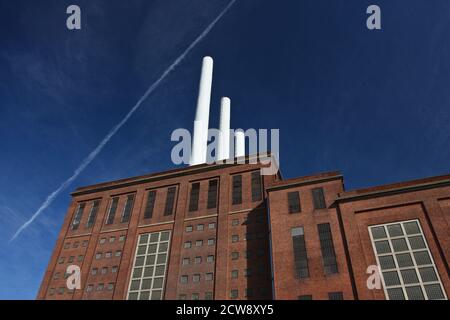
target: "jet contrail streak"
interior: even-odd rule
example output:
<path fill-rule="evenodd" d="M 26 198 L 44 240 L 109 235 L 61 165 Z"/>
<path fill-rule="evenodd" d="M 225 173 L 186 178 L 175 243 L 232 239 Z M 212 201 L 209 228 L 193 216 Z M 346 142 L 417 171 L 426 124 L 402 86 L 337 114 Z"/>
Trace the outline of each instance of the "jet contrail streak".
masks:
<path fill-rule="evenodd" d="M 54 191 L 50 194 L 28 221 L 25 222 L 16 232 L 9 241 L 9 244 L 16 239 L 18 235 L 32 223 L 53 201 L 59 194 L 61 192 L 67 188 L 89 164 L 93 161 L 103 148 L 117 132 L 129 119 L 147 98 L 159 85 L 178 65 L 187 55 L 211 30 L 215 25 L 231 7 L 237 0 L 231 0 L 228 4 L 221 12 L 208 26 L 163 73 L 147 90 L 144 94 L 133 107 L 118 124 L 111 129 L 111 130 L 94 150 L 86 157 L 75 171 L 72 176 L 65 181 Z"/>

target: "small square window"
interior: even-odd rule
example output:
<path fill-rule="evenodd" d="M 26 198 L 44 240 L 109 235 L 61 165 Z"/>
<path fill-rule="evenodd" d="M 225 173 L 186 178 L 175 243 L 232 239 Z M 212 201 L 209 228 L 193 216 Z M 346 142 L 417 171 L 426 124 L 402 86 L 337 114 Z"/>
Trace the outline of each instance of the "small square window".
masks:
<path fill-rule="evenodd" d="M 194 274 L 193 277 L 193 282 L 196 283 L 200 282 L 200 274 Z"/>
<path fill-rule="evenodd" d="M 190 241 L 188 241 L 184 243 L 184 248 L 191 248 L 192 244 Z"/>
<path fill-rule="evenodd" d="M 190 258 L 183 258 L 182 263 L 184 265 L 189 265 L 190 263 Z"/>
<path fill-rule="evenodd" d="M 106 252 L 105 254 L 105 258 L 111 258 L 112 256 L 112 252 Z"/>
<path fill-rule="evenodd" d="M 97 268 L 93 268 L 91 271 L 91 275 L 96 275 L 98 271 L 98 269 Z"/>
<path fill-rule="evenodd" d="M 93 290 L 93 285 L 91 284 L 89 284 L 86 289 L 87 292 L 92 292 Z"/>
<path fill-rule="evenodd" d="M 104 287 L 104 285 L 105 284 L 101 283 L 97 285 L 96 291 L 102 291 Z"/>
<path fill-rule="evenodd" d="M 82 243 L 82 247 L 87 247 L 88 241 L 86 240 L 85 239 Z"/>
<path fill-rule="evenodd" d="M 115 252 L 115 256 L 118 257 L 120 257 L 122 253 L 123 252 L 119 250 Z"/>
<path fill-rule="evenodd" d="M 213 279 L 213 273 L 206 273 L 205 278 L 206 281 L 212 281 Z"/>
<path fill-rule="evenodd" d="M 189 225 L 191 226 L 186 226 L 186 227 L 185 231 L 188 232 L 192 232 L 193 230 L 193 226 Z"/>
<path fill-rule="evenodd" d="M 111 243 L 115 242 L 116 237 L 115 236 L 111 236 L 109 239 L 110 244 Z"/>
<path fill-rule="evenodd" d="M 114 288 L 114 283 L 109 283 L 107 287 L 108 292 L 109 291 L 112 291 Z"/>
<path fill-rule="evenodd" d="M 196 247 L 199 247 L 203 245 L 203 240 L 197 240 L 195 244 L 196 244 Z"/>
<path fill-rule="evenodd" d="M 209 229 L 215 229 L 215 223 L 213 222 L 211 223 L 209 223 L 208 226 Z"/>
<path fill-rule="evenodd" d="M 237 260 L 239 257 L 239 252 L 232 252 L 231 255 L 232 260 Z"/>
<path fill-rule="evenodd" d="M 238 277 L 238 270 L 232 270 L 231 273 L 231 278 L 233 279 L 237 279 Z"/>
<path fill-rule="evenodd" d="M 78 263 L 79 262 L 83 261 L 84 256 L 83 255 L 79 255 L 77 258 Z"/>
<path fill-rule="evenodd" d="M 234 290 L 231 290 L 230 294 L 230 298 L 233 299 L 237 299 L 238 297 L 238 290 L 236 289 L 232 289 Z"/>
<path fill-rule="evenodd" d="M 108 269 L 107 267 L 103 267 L 101 271 L 101 274 L 106 274 Z"/>
<path fill-rule="evenodd" d="M 196 230 L 199 231 L 203 231 L 204 229 L 204 225 L 203 224 L 199 224 L 196 226 Z"/>
<path fill-rule="evenodd" d="M 186 300 L 187 298 L 186 294 L 180 294 L 178 299 L 181 300 Z"/>
<path fill-rule="evenodd" d="M 208 255 L 207 258 L 207 262 L 210 263 L 214 262 L 214 255 Z"/>
<path fill-rule="evenodd" d="M 73 248 L 78 248 L 79 247 L 79 243 L 77 240 L 75 243 L 74 241 Z"/>
<path fill-rule="evenodd" d="M 195 256 L 195 264 L 200 264 L 202 261 L 202 257 L 201 256 L 197 256 L 196 258 Z"/>
<path fill-rule="evenodd" d="M 119 238 L 119 242 L 123 242 L 125 239 L 125 235 L 121 235 Z"/>
<path fill-rule="evenodd" d="M 213 298 L 213 293 L 211 292 L 205 292 L 205 300 L 212 300 Z"/>
<path fill-rule="evenodd" d="M 187 284 L 188 282 L 188 276 L 186 275 L 182 275 L 180 280 L 182 284 Z"/>
<path fill-rule="evenodd" d="M 233 219 L 232 222 L 232 226 L 238 226 L 239 224 L 239 219 Z"/>
<path fill-rule="evenodd" d="M 64 249 L 68 249 L 70 246 L 70 242 L 66 243 L 65 242 Z"/>
<path fill-rule="evenodd" d="M 237 235 L 232 235 L 232 242 L 235 243 L 239 241 L 239 236 Z"/>
<path fill-rule="evenodd" d="M 192 293 L 192 300 L 199 300 L 199 294 L 197 293 Z"/>
<path fill-rule="evenodd" d="M 65 258 L 64 257 L 60 257 L 58 260 L 59 265 L 60 264 L 63 264 L 65 260 Z"/>
<path fill-rule="evenodd" d="M 215 244 L 215 239 L 213 238 L 209 239 L 208 240 L 208 245 L 210 246 Z"/>
<path fill-rule="evenodd" d="M 113 266 L 111 270 L 112 273 L 117 273 L 118 269 L 118 266 Z"/>
<path fill-rule="evenodd" d="M 99 244 L 104 244 L 106 242 L 106 238 L 101 238 L 99 242 L 101 243 Z"/>

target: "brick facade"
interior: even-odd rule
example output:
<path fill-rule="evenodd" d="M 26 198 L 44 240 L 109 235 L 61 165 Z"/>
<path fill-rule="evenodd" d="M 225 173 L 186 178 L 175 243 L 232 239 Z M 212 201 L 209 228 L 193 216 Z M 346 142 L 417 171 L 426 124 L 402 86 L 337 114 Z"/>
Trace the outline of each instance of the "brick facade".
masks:
<path fill-rule="evenodd" d="M 303 298 L 322 299 L 338 298 L 349 299 L 386 299 L 383 289 L 368 290 L 366 283 L 368 266 L 377 264 L 369 233 L 369 226 L 418 219 L 446 296 L 450 291 L 449 269 L 450 175 L 379 187 L 345 192 L 342 175 L 334 172 L 286 180 L 282 180 L 280 174 L 258 176 L 261 164 L 228 164 L 201 165 L 80 188 L 75 191 L 38 294 L 37 299 L 122 299 L 139 297 L 145 299 L 152 295 L 165 299 L 291 299 Z M 302 230 L 303 253 L 307 258 L 308 277 L 298 277 L 293 246 L 293 229 Z M 167 253 L 152 253 L 150 247 L 161 250 L 167 243 L 142 245 L 139 236 L 170 231 Z M 71 291 L 66 288 L 65 270 L 69 264 L 81 267 L 81 289 Z M 298 193 L 300 202 L 299 212 L 289 213 L 288 193 Z M 236 186 L 241 181 L 241 202 L 233 204 L 233 180 Z M 84 203 L 84 210 L 76 230 L 71 230 L 79 208 Z M 198 205 L 190 208 L 192 189 L 198 187 Z M 151 190 L 155 195 L 150 217 L 145 217 Z M 129 198 L 134 199 L 130 214 L 126 219 L 126 203 Z M 169 188 L 174 191 L 173 206 L 167 208 Z M 99 201 L 94 221 L 91 216 L 93 201 Z M 323 192 L 323 204 L 314 192 L 319 189 Z M 111 207 L 116 207 L 114 219 L 110 217 Z M 326 231 L 319 238 L 319 228 Z M 150 258 L 154 259 L 154 267 L 149 265 Z M 88 224 L 89 215 L 94 224 Z"/>

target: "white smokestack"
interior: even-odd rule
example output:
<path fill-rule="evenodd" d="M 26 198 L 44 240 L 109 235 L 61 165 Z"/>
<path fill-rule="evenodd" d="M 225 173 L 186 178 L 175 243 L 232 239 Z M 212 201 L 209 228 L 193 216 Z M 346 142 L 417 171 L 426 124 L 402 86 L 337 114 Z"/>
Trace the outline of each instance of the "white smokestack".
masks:
<path fill-rule="evenodd" d="M 203 59 L 197 104 L 196 115 L 195 117 L 192 144 L 190 165 L 194 165 L 206 163 L 207 142 L 208 138 L 209 117 L 211 93 L 213 69 L 213 59 L 206 55 Z"/>
<path fill-rule="evenodd" d="M 245 156 L 245 134 L 243 130 L 241 129 L 237 129 L 235 132 L 235 157 L 241 157 Z"/>
<path fill-rule="evenodd" d="M 230 100 L 228 97 L 224 97 L 221 99 L 220 122 L 219 126 L 220 134 L 218 144 L 218 153 L 217 160 L 225 160 L 229 158 L 230 148 Z"/>

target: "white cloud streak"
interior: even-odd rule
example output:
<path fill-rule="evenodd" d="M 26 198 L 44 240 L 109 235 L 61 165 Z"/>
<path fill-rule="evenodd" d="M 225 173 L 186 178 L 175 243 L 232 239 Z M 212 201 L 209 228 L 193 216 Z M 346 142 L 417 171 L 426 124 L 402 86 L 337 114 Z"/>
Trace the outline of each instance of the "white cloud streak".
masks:
<path fill-rule="evenodd" d="M 19 228 L 8 242 L 10 243 L 16 239 L 22 231 L 23 231 L 53 202 L 55 198 L 73 182 L 97 156 L 104 147 L 117 132 L 129 119 L 149 96 L 160 84 L 182 61 L 189 53 L 211 30 L 215 25 L 226 13 L 233 5 L 238 0 L 231 0 L 228 4 L 221 12 L 208 26 L 185 50 L 164 72 L 147 90 L 144 94 L 133 107 L 117 125 L 113 127 L 100 143 L 82 162 L 74 172 L 72 176 L 62 183 L 57 189 L 47 196 L 46 200 L 41 205 L 36 212 L 32 215 L 30 219 L 21 226 Z"/>

